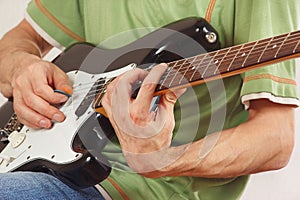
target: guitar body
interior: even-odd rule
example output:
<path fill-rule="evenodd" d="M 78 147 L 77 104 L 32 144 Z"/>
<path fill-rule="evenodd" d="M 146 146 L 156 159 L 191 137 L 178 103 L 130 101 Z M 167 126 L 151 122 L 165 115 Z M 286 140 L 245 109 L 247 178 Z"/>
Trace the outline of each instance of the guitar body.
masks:
<path fill-rule="evenodd" d="M 58 178 L 73 188 L 83 188 L 95 185 L 105 179 L 111 171 L 111 167 L 107 159 L 101 153 L 106 144 L 114 135 L 114 131 L 108 119 L 100 113 L 96 112 L 93 105 L 96 100 L 101 101 L 99 93 L 104 93 L 106 84 L 121 74 L 136 67 L 147 69 L 157 63 L 172 61 L 219 49 L 221 44 L 216 40 L 211 40 L 208 34 L 213 33 L 217 36 L 216 32 L 205 20 L 197 18 L 189 18 L 171 24 L 147 35 L 121 48 L 110 50 L 106 50 L 84 43 L 75 44 L 52 61 L 67 73 L 74 87 L 74 93 L 65 104 L 60 105 L 59 109 L 66 114 L 66 120 L 62 123 L 55 123 L 51 129 L 32 129 L 17 123 L 17 127 L 11 127 L 7 128 L 13 115 L 12 100 L 5 103 L 0 110 L 0 126 L 4 128 L 0 133 L 0 173 L 15 171 L 36 171 L 48 173 Z"/>

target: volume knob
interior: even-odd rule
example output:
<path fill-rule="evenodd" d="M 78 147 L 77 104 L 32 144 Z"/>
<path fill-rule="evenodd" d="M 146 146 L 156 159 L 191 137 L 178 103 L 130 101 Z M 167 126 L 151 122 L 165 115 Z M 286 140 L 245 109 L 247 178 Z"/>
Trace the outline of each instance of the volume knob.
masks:
<path fill-rule="evenodd" d="M 13 131 L 9 136 L 8 139 L 10 143 L 13 148 L 16 148 L 22 144 L 26 137 L 27 136 L 23 133 L 17 131 Z"/>

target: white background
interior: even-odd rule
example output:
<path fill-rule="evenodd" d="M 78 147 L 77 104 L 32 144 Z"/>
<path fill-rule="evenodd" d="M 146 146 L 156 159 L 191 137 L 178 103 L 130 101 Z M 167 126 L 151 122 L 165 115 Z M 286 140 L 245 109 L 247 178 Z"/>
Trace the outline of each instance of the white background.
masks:
<path fill-rule="evenodd" d="M 300 190 L 298 181 L 300 180 L 300 135 L 299 137 L 300 129 L 300 111 L 299 107 L 296 111 L 296 139 L 295 148 L 291 159 L 287 167 L 283 169 L 276 171 L 262 173 L 251 176 L 250 182 L 247 187 L 245 192 L 241 199 L 244 200 L 265 200 L 269 199 L 276 200 L 300 200 Z M 24 16 L 24 10 L 28 1 L 29 0 L 0 0 L 0 38 L 11 28 L 17 24 Z M 299 81 L 300 83 L 300 63 L 298 59 L 298 64 L 297 68 L 298 72 L 297 78 L 298 82 L 298 90 L 300 95 Z M 0 95 L 0 105 L 5 102 L 5 98 Z"/>

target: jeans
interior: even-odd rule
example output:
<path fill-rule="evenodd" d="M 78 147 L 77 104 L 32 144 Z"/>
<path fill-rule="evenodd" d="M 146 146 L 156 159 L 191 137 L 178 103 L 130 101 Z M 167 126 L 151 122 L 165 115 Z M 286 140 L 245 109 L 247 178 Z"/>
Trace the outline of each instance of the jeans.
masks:
<path fill-rule="evenodd" d="M 65 200 L 69 199 L 72 200 L 81 200 L 86 199 L 91 200 L 95 199 L 100 200 L 104 199 L 100 193 L 93 187 L 86 188 L 81 190 L 75 190 L 69 187 L 63 183 L 59 180 L 52 176 L 44 173 L 30 172 L 15 172 L 11 173 L 6 173 L 0 174 L 0 200 Z"/>

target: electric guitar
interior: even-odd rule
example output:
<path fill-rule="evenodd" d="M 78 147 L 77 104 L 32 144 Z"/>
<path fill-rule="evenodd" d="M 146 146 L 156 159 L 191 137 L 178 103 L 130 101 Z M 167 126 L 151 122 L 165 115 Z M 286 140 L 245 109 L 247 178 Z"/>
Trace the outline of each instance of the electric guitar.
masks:
<path fill-rule="evenodd" d="M 166 62 L 169 66 L 157 86 L 155 95 L 163 94 L 170 88 L 190 87 L 206 82 L 239 74 L 248 70 L 264 66 L 300 56 L 300 31 L 293 32 L 232 47 L 221 49 L 217 32 L 202 18 L 189 18 L 171 24 L 155 31 L 121 48 L 110 50 L 105 50 L 85 43 L 77 44 L 68 49 L 56 58 L 53 62 L 65 71 L 73 84 L 74 92 L 67 102 L 59 106 L 60 110 L 66 114 L 66 120 L 62 123 L 56 123 L 50 130 L 40 129 L 32 129 L 21 124 L 14 113 L 11 100 L 5 103 L 1 108 L 0 127 L 0 173 L 15 171 L 36 171 L 48 173 L 58 178 L 70 186 L 76 188 L 85 188 L 96 184 L 107 178 L 111 170 L 109 162 L 101 152 L 110 139 L 115 136 L 113 128 L 104 114 L 101 102 L 107 86 L 114 78 L 127 71 L 138 67 L 149 71 L 157 63 Z M 133 97 L 138 90 L 140 83 L 137 83 L 137 88 L 133 93 Z"/>

